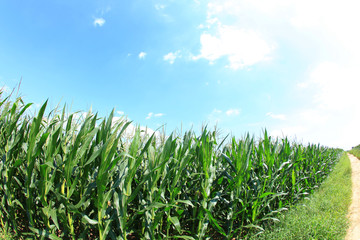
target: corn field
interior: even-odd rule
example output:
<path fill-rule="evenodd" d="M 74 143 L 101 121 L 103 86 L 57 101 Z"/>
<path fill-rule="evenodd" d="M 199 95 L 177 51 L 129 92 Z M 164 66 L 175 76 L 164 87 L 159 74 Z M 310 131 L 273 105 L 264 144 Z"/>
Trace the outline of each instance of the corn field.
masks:
<path fill-rule="evenodd" d="M 182 135 L 174 133 L 163 138 L 145 135 L 138 128 L 130 139 L 123 136 L 130 123 L 124 119 L 113 122 L 113 111 L 105 120 L 90 112 L 80 121 L 73 114 L 67 113 L 65 107 L 61 110 L 46 111 L 46 101 L 34 116 L 30 116 L 28 109 L 32 104 L 25 104 L 21 98 L 12 101 L 9 97 L 0 97 L 0 227 L 5 231 L 11 232 L 19 238 L 54 239 L 236 239 L 244 237 L 250 232 L 260 232 L 277 217 L 278 213 L 312 192 L 326 177 L 337 161 L 340 150 L 326 148 L 319 145 L 302 145 L 285 139 L 272 139 L 265 130 L 259 141 L 248 135 L 239 140 L 232 138 L 218 139 L 216 132 L 204 128 L 199 136 L 190 130 Z"/>

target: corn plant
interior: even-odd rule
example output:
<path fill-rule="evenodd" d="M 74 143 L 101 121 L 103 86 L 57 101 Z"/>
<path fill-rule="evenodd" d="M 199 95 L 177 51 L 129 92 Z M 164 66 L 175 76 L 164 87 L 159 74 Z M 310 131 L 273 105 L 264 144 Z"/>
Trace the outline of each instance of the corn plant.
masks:
<path fill-rule="evenodd" d="M 49 239 L 205 239 L 213 238 L 224 239 L 243 238 L 251 231 L 259 233 L 272 221 L 278 221 L 278 214 L 315 190 L 331 171 L 338 158 L 340 150 L 311 144 L 304 145 L 284 139 L 272 138 L 265 129 L 262 138 L 256 139 L 248 134 L 241 138 L 220 138 L 216 132 L 203 128 L 199 136 L 192 131 L 185 132 L 184 136 L 174 133 L 158 137 L 154 134 L 150 136 L 141 131 L 138 126 L 130 138 L 126 131 L 131 123 L 124 119 L 114 122 L 114 111 L 105 119 L 90 111 L 80 119 L 77 113 L 68 114 L 65 106 L 60 112 L 56 109 L 48 111 L 46 101 L 33 117 L 29 112 L 30 104 L 26 104 L 19 98 L 4 97 L 0 95 L 0 227 L 7 232 L 12 232 L 18 237 Z"/>

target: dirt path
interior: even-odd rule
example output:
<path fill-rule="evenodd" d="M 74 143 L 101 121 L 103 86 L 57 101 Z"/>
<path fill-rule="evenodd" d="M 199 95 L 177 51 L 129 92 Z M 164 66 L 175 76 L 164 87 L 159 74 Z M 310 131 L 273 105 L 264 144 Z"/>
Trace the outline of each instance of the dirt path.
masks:
<path fill-rule="evenodd" d="M 360 160 L 358 159 L 354 156 L 350 154 L 348 154 L 348 155 L 350 159 L 352 170 L 352 188 L 353 192 L 352 197 L 352 202 L 349 209 L 350 228 L 348 229 L 347 234 L 345 240 L 360 240 Z"/>

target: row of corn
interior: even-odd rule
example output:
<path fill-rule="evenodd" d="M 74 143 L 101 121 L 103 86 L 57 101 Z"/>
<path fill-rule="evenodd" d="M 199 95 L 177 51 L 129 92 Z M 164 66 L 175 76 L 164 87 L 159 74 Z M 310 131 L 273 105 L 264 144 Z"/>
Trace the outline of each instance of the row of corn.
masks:
<path fill-rule="evenodd" d="M 0 104 L 0 226 L 4 231 L 12 232 L 16 236 L 47 239 L 228 239 L 242 237 L 251 232 L 261 232 L 266 225 L 277 220 L 277 215 L 287 207 L 312 192 L 328 175 L 338 158 L 339 150 L 326 148 L 319 145 L 301 145 L 285 139 L 272 139 L 265 130 L 263 137 L 257 140 L 247 134 L 240 140 L 233 138 L 218 139 L 216 132 L 203 129 L 199 136 L 190 130 L 181 136 L 174 133 L 162 139 L 155 136 L 144 135 L 138 128 L 130 139 L 123 137 L 130 123 L 125 120 L 115 122 L 112 113 L 105 120 L 90 112 L 82 119 L 78 119 L 76 114 L 68 114 L 65 109 L 48 111 L 45 103 L 33 118 L 28 114 L 31 104 L 25 104 L 20 97 L 13 101 L 8 97 L 1 97 Z"/>

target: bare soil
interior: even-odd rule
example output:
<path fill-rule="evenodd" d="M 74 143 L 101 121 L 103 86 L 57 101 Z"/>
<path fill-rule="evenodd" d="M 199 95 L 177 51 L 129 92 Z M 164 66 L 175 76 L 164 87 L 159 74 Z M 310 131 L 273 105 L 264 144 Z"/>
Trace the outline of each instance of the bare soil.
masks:
<path fill-rule="evenodd" d="M 348 154 L 348 155 L 350 159 L 352 170 L 352 192 L 353 190 L 352 198 L 352 202 L 349 209 L 349 214 L 350 226 L 347 232 L 347 234 L 345 240 L 359 240 L 360 238 L 360 160 L 354 156 L 350 154 Z"/>

